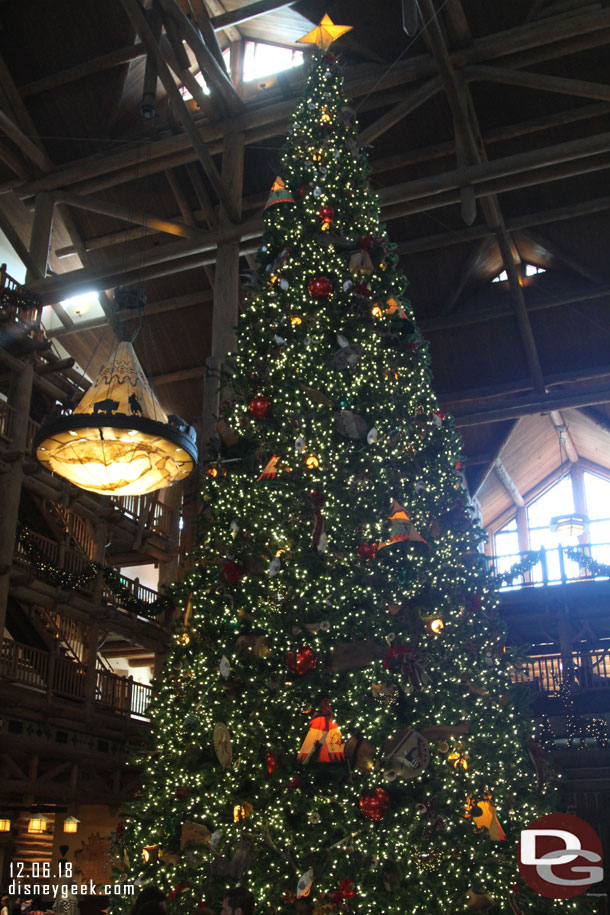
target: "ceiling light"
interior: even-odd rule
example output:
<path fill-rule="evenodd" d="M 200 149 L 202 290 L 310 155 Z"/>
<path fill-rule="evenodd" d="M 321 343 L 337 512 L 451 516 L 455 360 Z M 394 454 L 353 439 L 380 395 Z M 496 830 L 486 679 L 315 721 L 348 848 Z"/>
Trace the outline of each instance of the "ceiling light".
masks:
<path fill-rule="evenodd" d="M 551 519 L 550 526 L 551 531 L 560 535 L 575 537 L 584 533 L 589 527 L 589 518 L 584 514 L 574 512 L 573 513 L 556 516 Z"/>
<path fill-rule="evenodd" d="M 198 463 L 195 430 L 177 416 L 165 414 L 153 392 L 130 342 L 121 342 L 100 372 L 98 377 L 72 413 L 57 416 L 52 414 L 44 421 L 35 437 L 34 446 L 37 459 L 41 465 L 83 489 L 105 495 L 119 496 L 145 494 L 168 486 L 186 478 Z"/>

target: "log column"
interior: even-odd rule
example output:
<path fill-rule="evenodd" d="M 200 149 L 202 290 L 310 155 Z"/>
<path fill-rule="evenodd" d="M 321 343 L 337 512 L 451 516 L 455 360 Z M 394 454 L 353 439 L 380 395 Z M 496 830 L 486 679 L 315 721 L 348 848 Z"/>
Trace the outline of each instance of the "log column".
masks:
<path fill-rule="evenodd" d="M 166 488 L 163 492 L 163 502 L 172 512 L 170 533 L 171 545 L 171 558 L 164 562 L 159 562 L 159 577 L 158 581 L 159 591 L 164 586 L 169 585 L 176 581 L 178 576 L 178 568 L 180 537 L 180 518 L 183 495 L 183 485 L 179 484 Z"/>
<path fill-rule="evenodd" d="M 23 466 L 27 448 L 27 432 L 34 375 L 33 363 L 27 360 L 13 366 L 7 404 L 13 411 L 11 418 L 11 449 L 15 454 L 15 458 L 8 466 L 6 472 L 0 474 L 0 639 L 3 638 L 10 581 L 10 572 L 15 544 L 23 475 Z M 26 276 L 26 283 L 45 276 L 53 221 L 53 197 L 44 191 L 37 196 L 30 240 L 30 264 Z"/>
<path fill-rule="evenodd" d="M 199 440 L 200 454 L 205 458 L 210 440 L 215 436 L 222 395 L 220 389 L 220 376 L 227 353 L 234 351 L 236 344 L 236 328 L 239 310 L 239 273 L 240 239 L 236 239 L 219 242 L 215 270 L 211 351 L 206 363 L 203 395 L 201 432 Z M 240 217 L 241 213 L 243 182 L 244 133 L 233 133 L 226 136 L 223 144 L 222 179 L 228 189 Z M 181 578 L 188 570 L 188 563 L 183 558 L 195 545 L 195 521 L 200 510 L 199 489 L 199 475 L 193 475 L 185 488 L 183 509 L 182 554 L 180 569 Z M 220 220 L 220 229 L 231 227 L 231 222 L 226 212 L 221 211 Z"/>
<path fill-rule="evenodd" d="M 21 371 L 13 371 L 7 404 L 12 408 L 11 431 L 12 435 L 11 448 L 15 453 L 15 459 L 8 466 L 6 471 L 0 474 L 0 635 L 3 638 L 10 581 L 10 573 L 16 539 L 23 474 L 23 466 L 26 453 L 27 439 L 27 431 L 34 372 L 33 363 L 25 362 Z"/>

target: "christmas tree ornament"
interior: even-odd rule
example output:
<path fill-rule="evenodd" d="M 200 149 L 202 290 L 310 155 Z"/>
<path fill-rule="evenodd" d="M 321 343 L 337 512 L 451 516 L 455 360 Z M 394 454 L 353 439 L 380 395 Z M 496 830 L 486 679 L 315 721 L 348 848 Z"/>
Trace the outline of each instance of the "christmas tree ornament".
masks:
<path fill-rule="evenodd" d="M 231 767 L 233 762 L 231 737 L 227 727 L 222 723 L 217 723 L 214 728 L 213 735 L 213 744 L 216 755 L 222 767 L 227 769 Z"/>
<path fill-rule="evenodd" d="M 384 751 L 385 756 L 384 769 L 384 774 L 387 781 L 393 781 L 399 778 L 408 779 L 420 776 L 430 763 L 430 748 L 427 740 L 420 733 L 408 728 L 396 733 L 386 744 Z"/>
<path fill-rule="evenodd" d="M 233 808 L 233 818 L 234 822 L 238 822 L 246 819 L 252 814 L 253 810 L 252 804 L 246 802 L 242 804 L 235 804 Z"/>
<path fill-rule="evenodd" d="M 313 882 L 313 869 L 309 868 L 300 878 L 297 884 L 297 898 L 308 897 L 310 893 Z"/>
<path fill-rule="evenodd" d="M 416 529 L 410 520 L 403 507 L 394 499 L 391 505 L 389 518 L 390 526 L 390 537 L 388 542 L 379 544 L 379 549 L 385 548 L 405 541 L 425 543 L 426 542 Z"/>
<path fill-rule="evenodd" d="M 448 754 L 447 759 L 454 769 L 461 769 L 465 771 L 468 769 L 468 755 L 462 744 L 457 744 L 453 750 Z"/>
<path fill-rule="evenodd" d="M 469 796 L 466 806 L 466 811 L 464 815 L 466 819 L 472 819 L 478 831 L 488 831 L 490 839 L 494 841 L 506 841 L 506 836 L 499 821 L 493 804 L 491 795 L 486 795 L 483 799 L 477 800 Z"/>
<path fill-rule="evenodd" d="M 461 737 L 470 732 L 470 725 L 467 721 L 461 724 L 455 726 L 440 724 L 442 725 L 435 725 L 420 727 L 420 732 L 428 741 L 435 741 L 448 740 Z"/>
<path fill-rule="evenodd" d="M 317 825 L 321 823 L 321 816 L 316 810 L 308 815 L 308 822 L 312 825 Z"/>
<path fill-rule="evenodd" d="M 318 216 L 322 221 L 322 230 L 328 230 L 333 221 L 335 217 L 335 211 L 333 207 L 329 205 L 323 205 L 318 212 Z"/>
<path fill-rule="evenodd" d="M 231 534 L 233 539 L 235 539 L 240 530 L 240 527 L 238 522 L 235 518 L 230 524 L 230 528 Z"/>
<path fill-rule="evenodd" d="M 310 281 L 308 287 L 309 294 L 312 298 L 321 299 L 328 299 L 332 293 L 333 289 L 331 280 L 327 277 L 319 276 Z"/>
<path fill-rule="evenodd" d="M 280 556 L 275 556 L 271 561 L 268 567 L 267 573 L 271 579 L 274 577 L 280 572 L 282 561 Z"/>
<path fill-rule="evenodd" d="M 307 468 L 310 470 L 313 470 L 319 468 L 320 464 L 318 457 L 314 454 L 310 454 L 306 459 L 305 463 Z"/>
<path fill-rule="evenodd" d="M 194 846 L 210 846 L 211 832 L 205 825 L 190 821 L 185 821 L 182 826 L 180 842 L 181 851 L 186 845 L 190 844 Z"/>
<path fill-rule="evenodd" d="M 271 775 L 280 769 L 279 764 L 275 756 L 270 749 L 267 748 L 265 751 L 265 765 L 267 772 Z"/>
<path fill-rule="evenodd" d="M 476 911 L 486 911 L 492 907 L 495 901 L 488 894 L 481 890 L 469 888 L 466 895 L 467 897 L 468 907 Z"/>
<path fill-rule="evenodd" d="M 277 204 L 284 203 L 294 203 L 294 198 L 286 188 L 283 180 L 278 176 L 273 183 L 266 203 L 264 209 L 265 210 Z"/>
<path fill-rule="evenodd" d="M 420 495 L 425 492 L 426 492 L 426 487 L 422 480 L 416 482 L 415 487 L 415 492 L 419 495 Z"/>
<path fill-rule="evenodd" d="M 198 720 L 197 716 L 194 712 L 189 712 L 183 720 L 183 726 L 185 731 L 188 732 L 192 731 L 196 727 Z"/>
<path fill-rule="evenodd" d="M 295 441 L 295 448 L 298 454 L 302 454 L 306 449 L 306 445 L 304 437 L 300 434 Z"/>
<path fill-rule="evenodd" d="M 391 808 L 391 798 L 388 792 L 382 788 L 378 788 L 372 793 L 367 793 L 360 796 L 359 805 L 361 811 L 366 818 L 377 822 L 381 821 L 386 813 Z"/>
<path fill-rule="evenodd" d="M 317 658 L 315 652 L 308 646 L 304 645 L 296 651 L 290 650 L 286 656 L 286 666 L 290 672 L 298 676 L 303 676 L 313 670 L 317 665 Z"/>
<path fill-rule="evenodd" d="M 142 856 L 144 864 L 157 861 L 159 858 L 159 845 L 150 845 L 146 846 L 142 849 Z"/>
<path fill-rule="evenodd" d="M 343 436 L 355 440 L 363 440 L 367 437 L 368 424 L 364 418 L 355 412 L 347 410 L 342 410 L 334 414 L 334 419 L 336 431 Z"/>
<path fill-rule="evenodd" d="M 423 686 L 431 683 L 431 679 L 426 670 L 421 652 L 408 645 L 392 645 L 385 653 L 383 664 L 384 668 L 399 668 L 401 673 L 406 679 L 412 690 L 421 690 Z"/>
<path fill-rule="evenodd" d="M 258 395 L 250 401 L 248 408 L 250 413 L 257 419 L 265 419 L 268 413 L 271 403 L 268 397 L 262 395 Z"/>
<path fill-rule="evenodd" d="M 225 580 L 230 586 L 237 584 L 244 576 L 245 572 L 243 568 L 238 565 L 235 561 L 231 560 L 223 563 L 221 569 L 221 578 Z"/>
<path fill-rule="evenodd" d="M 365 542 L 365 543 L 360 544 L 357 550 L 357 555 L 362 559 L 366 561 L 371 561 L 376 559 L 378 551 L 378 546 L 374 543 Z"/>
<path fill-rule="evenodd" d="M 320 713 L 311 722 L 308 732 L 298 755 L 298 761 L 305 764 L 315 761 L 322 763 L 335 762 L 341 762 L 345 760 L 343 744 L 339 727 L 332 717 L 332 710 L 327 698 L 321 702 Z"/>
<path fill-rule="evenodd" d="M 350 272 L 363 274 L 367 275 L 372 273 L 375 267 L 367 250 L 359 250 L 351 255 L 349 263 L 349 268 Z"/>
<path fill-rule="evenodd" d="M 378 440 L 378 434 L 377 429 L 374 427 L 368 431 L 367 436 L 367 444 L 375 444 Z"/>
<path fill-rule="evenodd" d="M 443 420 L 446 418 L 444 413 L 439 410 L 435 410 L 432 414 L 432 421 L 438 428 L 442 427 Z"/>
<path fill-rule="evenodd" d="M 361 772 L 366 773 L 373 769 L 375 761 L 376 750 L 373 744 L 361 735 L 359 734 L 348 739 L 345 745 L 344 751 L 346 759 L 351 766 Z"/>
<path fill-rule="evenodd" d="M 323 190 L 319 187 L 317 186 L 313 188 L 312 194 L 314 198 L 318 198 L 322 196 Z M 318 158 L 321 158 L 321 155 L 318 155 Z"/>
<path fill-rule="evenodd" d="M 220 419 L 216 424 L 216 430 L 224 446 L 229 449 L 235 447 L 239 442 L 239 436 L 227 423 L 224 419 Z"/>
<path fill-rule="evenodd" d="M 223 655 L 220 660 L 219 669 L 221 676 L 226 680 L 230 676 L 231 668 L 230 663 L 227 657 Z"/>

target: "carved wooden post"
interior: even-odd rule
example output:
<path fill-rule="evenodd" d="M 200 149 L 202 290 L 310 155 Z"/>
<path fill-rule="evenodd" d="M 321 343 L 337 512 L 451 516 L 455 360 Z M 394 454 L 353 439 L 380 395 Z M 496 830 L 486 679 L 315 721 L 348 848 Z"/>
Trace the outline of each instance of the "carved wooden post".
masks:
<path fill-rule="evenodd" d="M 85 712 L 88 717 L 92 714 L 95 700 L 97 681 L 97 648 L 99 641 L 99 627 L 96 622 L 92 622 L 89 627 L 86 639 L 84 664 L 85 668 L 84 693 L 85 697 Z"/>

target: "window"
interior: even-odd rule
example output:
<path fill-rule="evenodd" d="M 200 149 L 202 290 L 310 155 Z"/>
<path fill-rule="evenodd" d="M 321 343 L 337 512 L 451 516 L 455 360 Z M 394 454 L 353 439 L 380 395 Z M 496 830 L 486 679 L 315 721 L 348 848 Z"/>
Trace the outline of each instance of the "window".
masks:
<path fill-rule="evenodd" d="M 524 266 L 524 273 L 526 277 L 529 277 L 546 272 L 545 268 L 540 267 L 527 263 Z M 504 270 L 492 279 L 492 283 L 508 282 L 508 276 L 506 270 Z"/>
<path fill-rule="evenodd" d="M 204 94 L 209 95 L 210 91 L 201 71 L 199 71 L 194 77 L 197 83 L 202 87 Z M 225 63 L 227 73 L 230 73 L 231 50 L 229 45 L 221 52 Z M 182 98 L 186 101 L 190 100 L 194 97 L 184 85 L 180 87 L 180 91 Z"/>
<path fill-rule="evenodd" d="M 244 57 L 243 79 L 247 82 L 302 65 L 303 61 L 303 52 L 291 48 L 250 41 L 246 41 Z"/>

